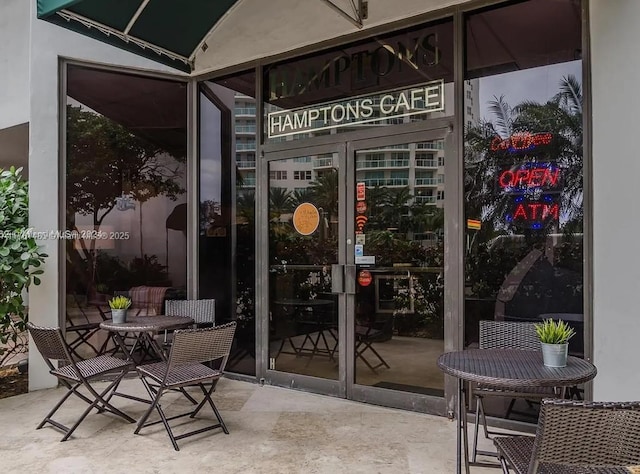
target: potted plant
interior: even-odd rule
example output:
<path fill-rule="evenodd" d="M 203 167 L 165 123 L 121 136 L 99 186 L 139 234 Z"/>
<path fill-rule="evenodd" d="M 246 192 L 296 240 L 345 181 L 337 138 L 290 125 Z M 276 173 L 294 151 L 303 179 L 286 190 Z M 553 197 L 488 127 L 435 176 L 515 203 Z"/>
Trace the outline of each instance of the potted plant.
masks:
<path fill-rule="evenodd" d="M 124 323 L 126 322 L 126 316 L 127 310 L 130 306 L 131 302 L 130 298 L 123 296 L 115 296 L 108 301 L 109 305 L 111 309 L 112 317 L 113 322 L 117 324 Z"/>
<path fill-rule="evenodd" d="M 535 324 L 535 330 L 541 342 L 544 365 L 550 367 L 565 367 L 567 363 L 568 351 L 568 340 L 575 335 L 575 330 L 562 320 L 555 321 L 551 318 L 545 320 L 541 323 Z"/>

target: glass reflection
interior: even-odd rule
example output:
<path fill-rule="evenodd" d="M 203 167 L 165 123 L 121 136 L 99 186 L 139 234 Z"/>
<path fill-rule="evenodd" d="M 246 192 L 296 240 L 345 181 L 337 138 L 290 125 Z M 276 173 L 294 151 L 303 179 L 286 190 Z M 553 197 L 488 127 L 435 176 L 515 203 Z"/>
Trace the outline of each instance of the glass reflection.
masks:
<path fill-rule="evenodd" d="M 338 379 L 338 326 L 337 297 L 331 293 L 331 264 L 337 263 L 338 201 L 338 170 L 334 166 L 332 154 L 272 161 L 269 165 L 269 344 L 270 369 L 332 379 Z"/>
<path fill-rule="evenodd" d="M 581 32 L 579 1 L 558 0 L 550 11 L 547 2 L 532 0 L 470 15 L 467 19 L 467 66 L 465 87 L 476 91 L 465 97 L 465 106 L 478 108 L 478 116 L 465 124 L 465 213 L 467 218 L 465 264 L 465 347 L 475 347 L 478 343 L 478 321 L 485 320 L 539 322 L 548 317 L 566 320 L 577 332 L 570 342 L 570 354 L 584 357 L 583 212 L 583 161 Z M 488 414 L 535 421 L 538 406 L 519 399 L 513 411 L 507 410 L 509 401 L 492 399 L 486 406 Z M 523 38 L 544 37 L 550 40 L 531 43 Z M 512 23 L 513 29 L 492 29 L 506 22 Z M 490 30 L 496 41 L 486 40 Z M 509 52 L 499 45 L 510 44 Z"/>
<path fill-rule="evenodd" d="M 356 188 L 364 186 L 364 193 L 356 198 L 356 244 L 362 245 L 362 254 L 375 257 L 375 265 L 358 265 L 358 249 L 355 254 L 358 273 L 355 319 L 355 382 L 364 385 L 438 396 L 443 396 L 444 377 L 434 364 L 444 347 L 444 142 L 440 139 L 418 143 L 409 143 L 356 151 Z"/>
<path fill-rule="evenodd" d="M 67 338 L 78 355 L 91 356 L 107 347 L 106 334 L 95 329 L 101 320 L 108 317 L 107 299 L 117 293 L 126 293 L 132 298 L 134 314 L 162 314 L 165 299 L 186 297 L 186 246 L 187 238 L 186 215 L 186 86 L 182 83 L 69 65 L 66 118 L 66 229 L 76 233 L 78 238 L 66 241 Z"/>

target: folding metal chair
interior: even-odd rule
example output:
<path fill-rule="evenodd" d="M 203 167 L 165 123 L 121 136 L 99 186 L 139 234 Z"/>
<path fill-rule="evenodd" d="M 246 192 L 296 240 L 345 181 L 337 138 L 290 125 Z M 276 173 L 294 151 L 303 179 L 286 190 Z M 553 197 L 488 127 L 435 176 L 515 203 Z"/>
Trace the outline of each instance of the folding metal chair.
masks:
<path fill-rule="evenodd" d="M 528 436 L 507 436 L 494 438 L 494 443 L 498 451 L 503 473 L 509 474 L 511 468 L 518 474 L 554 473 L 563 474 L 584 474 L 625 473 L 632 472 L 632 466 L 640 465 L 640 402 L 587 402 L 583 401 L 544 399 L 541 404 L 540 414 L 535 438 Z"/>
<path fill-rule="evenodd" d="M 225 434 L 229 432 L 211 397 L 217 382 L 222 375 L 228 359 L 237 323 L 232 322 L 227 324 L 210 328 L 182 330 L 175 331 L 170 353 L 167 361 L 137 366 L 139 376 L 152 399 L 151 405 L 139 421 L 134 434 L 139 434 L 142 428 L 159 423 L 163 423 L 175 450 L 179 450 L 177 440 L 221 427 Z M 192 411 L 169 417 L 166 416 L 160 402 L 161 397 L 170 390 L 189 386 L 199 386 L 205 398 Z M 168 421 L 186 416 L 195 417 L 207 402 L 217 418 L 216 424 L 175 436 Z M 147 422 L 150 415 L 155 409 L 159 413 L 160 421 Z M 208 366 L 203 362 L 220 361 L 219 367 L 215 369 Z M 208 390 L 204 384 L 210 384 Z"/>
<path fill-rule="evenodd" d="M 109 403 L 112 396 L 124 376 L 133 366 L 130 362 L 106 355 L 101 355 L 93 358 L 76 361 L 71 357 L 71 351 L 65 340 L 60 328 L 52 328 L 38 327 L 29 322 L 27 326 L 35 344 L 50 369 L 50 373 L 58 378 L 61 384 L 66 387 L 68 391 L 36 428 L 40 430 L 47 422 L 65 433 L 61 441 L 66 441 L 94 407 L 100 413 L 108 411 L 134 424 L 135 420 Z M 90 405 L 70 429 L 52 418 L 55 413 L 73 393 Z M 115 379 L 103 390 L 99 393 L 89 382 L 108 374 L 115 374 Z M 61 361 L 65 363 L 62 367 L 56 368 L 51 361 Z M 88 397 L 78 390 L 83 386 L 89 393 Z"/>
<path fill-rule="evenodd" d="M 389 325 L 393 324 L 393 319 L 390 318 L 384 322 L 382 327 L 376 328 L 377 323 L 374 319 L 365 321 L 361 320 L 357 321 L 355 327 L 355 357 L 361 359 L 373 373 L 377 373 L 377 369 L 382 367 L 391 368 L 379 353 L 372 345 L 375 342 L 381 342 L 388 339 L 386 335 L 385 329 L 389 329 Z M 379 361 L 375 366 L 364 357 L 365 351 L 370 351 L 376 356 Z"/>
<path fill-rule="evenodd" d="M 522 322 L 500 321 L 480 320 L 479 325 L 479 349 L 503 349 L 540 350 L 540 343 L 535 331 L 534 323 Z M 539 387 L 525 387 L 516 391 L 511 389 L 507 390 L 500 387 L 483 384 L 472 386 L 470 390 L 471 395 L 476 401 L 474 437 L 471 458 L 471 462 L 476 462 L 477 455 L 495 456 L 495 453 L 477 450 L 480 417 L 482 417 L 485 438 L 489 439 L 491 435 L 499 434 L 488 429 L 483 400 L 486 397 L 494 397 L 511 398 L 505 417 L 508 418 L 512 412 L 516 399 L 534 400 L 538 401 L 546 397 L 553 397 L 557 395 L 553 388 Z"/>

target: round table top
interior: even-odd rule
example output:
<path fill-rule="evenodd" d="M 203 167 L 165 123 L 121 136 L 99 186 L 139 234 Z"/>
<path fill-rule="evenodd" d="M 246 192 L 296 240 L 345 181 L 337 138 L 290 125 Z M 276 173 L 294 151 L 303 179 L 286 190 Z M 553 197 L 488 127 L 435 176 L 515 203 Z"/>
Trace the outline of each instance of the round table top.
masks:
<path fill-rule="evenodd" d="M 158 332 L 171 329 L 177 329 L 193 325 L 194 321 L 191 317 L 177 316 L 158 315 L 154 316 L 127 316 L 127 321 L 124 323 L 114 323 L 112 319 L 107 320 L 100 323 L 100 327 L 106 330 L 120 332 Z"/>
<path fill-rule="evenodd" d="M 562 368 L 547 367 L 543 363 L 541 351 L 496 349 L 473 349 L 445 353 L 440 356 L 437 362 L 439 368 L 447 374 L 464 380 L 509 388 L 569 386 L 586 382 L 594 378 L 597 372 L 596 367 L 588 361 L 572 356 L 568 357 L 567 366 Z"/>

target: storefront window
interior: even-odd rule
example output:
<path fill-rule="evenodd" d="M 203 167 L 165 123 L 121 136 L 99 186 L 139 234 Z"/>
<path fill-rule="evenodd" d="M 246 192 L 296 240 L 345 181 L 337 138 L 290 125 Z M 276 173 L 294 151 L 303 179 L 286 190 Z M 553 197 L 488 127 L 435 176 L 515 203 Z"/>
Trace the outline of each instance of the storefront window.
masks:
<path fill-rule="evenodd" d="M 478 320 L 539 322 L 546 318 L 563 319 L 575 328 L 577 333 L 570 343 L 570 354 L 584 356 L 583 331 L 584 327 L 583 214 L 583 146 L 581 31 L 580 1 L 570 0 L 545 1 L 532 0 L 480 11 L 466 16 L 465 108 L 469 116 L 465 123 L 465 211 L 466 217 L 465 290 L 465 343 L 466 347 L 478 345 Z"/>
<path fill-rule="evenodd" d="M 315 136 L 349 132 L 374 126 L 403 124 L 453 114 L 453 21 L 445 20 L 427 25 L 377 37 L 305 57 L 274 64 L 264 69 L 265 127 L 265 142 L 271 142 L 303 139 Z"/>
<path fill-rule="evenodd" d="M 66 130 L 66 229 L 70 238 L 66 238 L 66 295 L 67 337 L 73 349 L 80 355 L 93 355 L 107 344 L 105 331 L 85 331 L 108 316 L 107 299 L 117 293 L 126 293 L 133 299 L 135 314 L 163 314 L 165 299 L 186 298 L 186 249 L 188 232 L 186 222 L 186 83 L 76 66 L 67 66 Z"/>
<path fill-rule="evenodd" d="M 216 298 L 216 323 L 222 323 L 232 320 L 237 322 L 236 336 L 227 366 L 227 371 L 255 375 L 255 192 L 256 178 L 256 127 L 255 74 L 250 72 L 242 75 L 201 84 L 200 97 L 200 135 L 199 164 L 200 168 L 199 289 L 200 298 Z"/>

